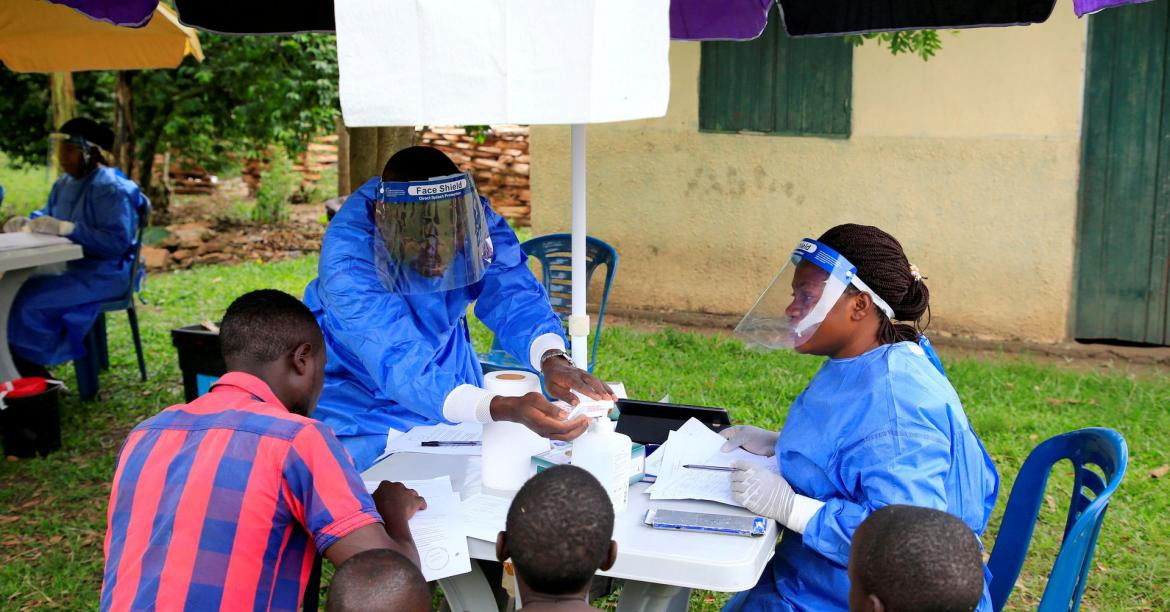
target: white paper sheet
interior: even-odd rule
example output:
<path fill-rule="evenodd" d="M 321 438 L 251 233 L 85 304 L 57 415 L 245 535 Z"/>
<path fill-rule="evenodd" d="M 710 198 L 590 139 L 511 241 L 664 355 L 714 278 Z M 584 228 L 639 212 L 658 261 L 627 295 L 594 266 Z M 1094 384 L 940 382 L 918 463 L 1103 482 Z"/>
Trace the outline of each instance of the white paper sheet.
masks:
<path fill-rule="evenodd" d="M 511 504 L 511 499 L 493 495 L 483 494 L 477 494 L 462 501 L 461 508 L 464 526 L 468 537 L 495 543 L 499 532 L 504 530 L 506 523 L 506 516 Z"/>
<path fill-rule="evenodd" d="M 417 426 L 406 432 L 390 431 L 385 451 L 377 461 L 397 452 L 407 452 L 454 455 L 482 455 L 482 445 L 468 446 L 421 446 L 424 441 L 439 441 L 482 442 L 482 425 L 478 423 L 463 423 L 454 425 L 442 424 L 430 426 Z"/>
<path fill-rule="evenodd" d="M 402 481 L 405 486 L 414 490 L 427 501 L 427 509 L 417 513 L 409 520 L 409 527 L 422 563 L 421 569 L 425 580 L 430 581 L 470 572 L 470 557 L 462 521 L 459 496 L 453 491 L 449 475 L 428 480 Z M 366 489 L 372 493 L 380 482 L 365 481 Z"/>
<path fill-rule="evenodd" d="M 664 116 L 669 98 L 669 0 L 475 0 L 336 0 L 335 7 L 341 105 L 346 126 L 597 123 Z"/>
<path fill-rule="evenodd" d="M 725 442 L 724 438 L 692 417 L 677 431 L 670 432 L 667 442 L 654 454 L 662 454 L 662 462 L 656 481 L 649 489 L 651 499 L 692 499 L 713 501 L 737 506 L 731 490 L 729 472 L 684 468 L 685 464 L 729 466 L 736 460 L 746 460 L 778 473 L 778 466 L 774 458 L 753 455 L 740 449 L 724 454 L 720 449 Z"/>

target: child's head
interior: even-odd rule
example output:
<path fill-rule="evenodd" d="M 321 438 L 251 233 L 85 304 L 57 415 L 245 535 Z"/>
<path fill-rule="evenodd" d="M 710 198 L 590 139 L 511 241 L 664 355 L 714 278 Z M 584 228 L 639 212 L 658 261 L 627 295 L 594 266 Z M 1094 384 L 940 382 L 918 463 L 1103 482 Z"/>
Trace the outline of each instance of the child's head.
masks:
<path fill-rule="evenodd" d="M 813 337 L 797 348 L 801 352 L 831 356 L 860 335 L 875 335 L 878 343 L 887 344 L 903 341 L 917 341 L 919 334 L 919 320 L 929 312 L 929 291 L 921 276 L 913 269 L 900 244 L 893 236 L 875 227 L 845 223 L 829 229 L 817 239 L 850 261 L 857 268 L 857 276 L 891 307 L 897 320 L 906 323 L 894 323 L 875 304 L 871 296 L 850 285 L 843 296 L 826 316 Z"/>
<path fill-rule="evenodd" d="M 323 336 L 315 319 L 307 307 L 297 299 L 281 291 L 266 289 L 250 292 L 236 299 L 227 309 L 220 327 L 221 352 L 228 370 L 247 372 L 265 381 L 289 411 L 303 415 L 311 414 L 321 393 L 326 355 Z"/>
<path fill-rule="evenodd" d="M 389 610 L 408 612 L 430 611 L 431 607 L 431 596 L 425 580 L 418 568 L 408 559 L 399 553 L 388 549 L 372 549 L 356 554 L 341 564 L 333 576 L 326 607 L 327 612 L 377 612 Z"/>
<path fill-rule="evenodd" d="M 854 533 L 848 569 L 850 580 L 849 602 L 852 612 L 932 612 L 971 611 L 977 607 L 983 593 L 984 577 L 981 550 L 975 535 L 960 519 L 943 511 L 904 505 L 890 505 L 874 511 Z"/>
<path fill-rule="evenodd" d="M 547 595 L 573 595 L 586 590 L 596 571 L 609 569 L 616 559 L 617 547 L 612 538 L 614 519 L 613 506 L 605 490 L 593 476 L 579 467 L 564 465 L 544 470 L 528 481 L 515 496 L 507 516 L 506 531 L 500 533 L 497 542 L 497 556 L 502 561 L 511 558 L 519 578 L 534 592 Z"/>

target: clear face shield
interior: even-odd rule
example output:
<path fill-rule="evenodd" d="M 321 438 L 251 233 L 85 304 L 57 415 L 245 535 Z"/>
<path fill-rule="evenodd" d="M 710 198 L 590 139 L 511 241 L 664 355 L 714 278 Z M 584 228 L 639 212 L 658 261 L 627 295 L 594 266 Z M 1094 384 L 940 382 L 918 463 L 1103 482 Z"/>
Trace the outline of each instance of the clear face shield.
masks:
<path fill-rule="evenodd" d="M 857 277 L 856 268 L 845 258 L 829 247 L 810 238 L 805 238 L 797 246 L 772 282 L 737 326 L 734 333 L 748 344 L 770 349 L 796 348 L 810 340 L 828 314 L 851 285 L 860 291 L 869 294 L 877 307 L 892 319 L 893 312 L 886 302 Z"/>
<path fill-rule="evenodd" d="M 380 183 L 373 215 L 377 229 L 374 238 L 375 259 L 381 281 L 392 292 L 410 294 L 444 291 L 472 285 L 480 280 L 491 261 L 492 249 L 486 217 L 472 177 L 466 172 L 422 181 Z"/>

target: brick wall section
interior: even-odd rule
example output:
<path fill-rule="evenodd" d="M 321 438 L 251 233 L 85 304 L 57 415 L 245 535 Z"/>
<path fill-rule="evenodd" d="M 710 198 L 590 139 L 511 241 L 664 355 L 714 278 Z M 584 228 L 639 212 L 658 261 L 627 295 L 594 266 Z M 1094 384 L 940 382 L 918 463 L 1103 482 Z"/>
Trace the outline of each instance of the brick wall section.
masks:
<path fill-rule="evenodd" d="M 506 125 L 495 125 L 487 135 L 484 143 L 476 144 L 474 138 L 458 127 L 430 128 L 422 134 L 421 143 L 444 151 L 460 168 L 473 173 L 480 193 L 489 199 L 494 210 L 517 225 L 525 227 L 530 226 L 530 211 L 531 193 L 529 185 L 529 156 L 528 143 L 529 131 L 526 126 Z"/>

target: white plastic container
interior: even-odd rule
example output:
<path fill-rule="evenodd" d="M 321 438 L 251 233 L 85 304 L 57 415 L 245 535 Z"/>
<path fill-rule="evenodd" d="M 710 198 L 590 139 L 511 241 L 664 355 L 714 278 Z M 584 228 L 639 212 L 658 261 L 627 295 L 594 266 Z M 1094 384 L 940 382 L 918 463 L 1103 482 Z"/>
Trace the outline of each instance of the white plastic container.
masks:
<path fill-rule="evenodd" d="M 614 423 L 606 416 L 591 418 L 589 430 L 572 443 L 571 464 L 582 468 L 591 473 L 608 493 L 616 514 L 623 512 L 628 505 L 629 487 L 629 468 L 632 443 L 630 437 L 616 432 Z"/>
<path fill-rule="evenodd" d="M 506 422 L 484 423 L 482 447 L 482 483 L 485 488 L 500 491 L 517 491 L 532 474 L 531 456 L 550 450 L 550 442 L 520 423 Z M 532 373 L 520 371 L 498 371 L 485 375 L 485 388 L 502 396 L 521 396 L 529 392 L 540 392 L 540 380 Z"/>

